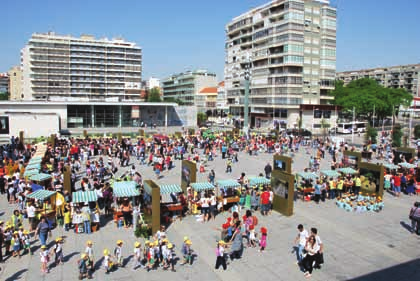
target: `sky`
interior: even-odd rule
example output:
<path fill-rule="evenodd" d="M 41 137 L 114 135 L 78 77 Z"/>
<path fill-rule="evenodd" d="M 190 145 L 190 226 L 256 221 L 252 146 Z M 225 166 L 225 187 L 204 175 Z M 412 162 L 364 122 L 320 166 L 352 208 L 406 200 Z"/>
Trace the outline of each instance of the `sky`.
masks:
<path fill-rule="evenodd" d="M 20 63 L 20 51 L 28 41 L 32 33 L 42 33 L 53 31 L 57 34 L 73 35 L 90 34 L 96 37 L 122 37 L 128 41 L 137 43 L 143 50 L 143 78 L 153 77 L 164 78 L 174 73 L 197 69 L 206 69 L 217 74 L 219 80 L 223 80 L 225 29 L 225 25 L 233 18 L 253 8 L 268 2 L 267 0 L 214 0 L 208 1 L 186 0 L 175 1 L 171 0 L 151 1 L 145 0 L 3 0 L 1 7 L 2 28 L 0 30 L 0 72 L 5 72 L 13 66 Z M 420 0 L 332 0 L 332 4 L 337 7 L 338 18 L 337 23 L 337 71 L 349 70 L 372 67 L 420 63 Z"/>

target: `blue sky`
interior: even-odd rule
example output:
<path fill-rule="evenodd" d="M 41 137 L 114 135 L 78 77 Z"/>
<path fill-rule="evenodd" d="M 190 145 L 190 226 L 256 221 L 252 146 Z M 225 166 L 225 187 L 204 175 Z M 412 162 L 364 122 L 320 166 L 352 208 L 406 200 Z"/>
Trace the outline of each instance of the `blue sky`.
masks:
<path fill-rule="evenodd" d="M 143 48 L 143 60 L 144 78 L 152 76 L 162 78 L 173 73 L 191 69 L 204 68 L 217 73 L 219 81 L 223 79 L 225 24 L 238 15 L 252 8 L 268 2 L 263 0 L 218 0 L 206 1 L 182 0 L 178 1 L 164 0 L 158 1 L 136 0 L 33 0 L 4 0 L 1 6 L 2 27 L 0 31 L 0 72 L 6 71 L 12 66 L 20 63 L 20 50 L 34 32 L 54 31 L 58 34 L 70 34 L 78 36 L 84 33 L 107 38 L 121 36 L 130 41 L 135 42 Z M 415 63 L 420 63 L 420 0 L 332 0 L 333 4 L 338 6 L 337 53 L 337 71 L 371 67 Z"/>

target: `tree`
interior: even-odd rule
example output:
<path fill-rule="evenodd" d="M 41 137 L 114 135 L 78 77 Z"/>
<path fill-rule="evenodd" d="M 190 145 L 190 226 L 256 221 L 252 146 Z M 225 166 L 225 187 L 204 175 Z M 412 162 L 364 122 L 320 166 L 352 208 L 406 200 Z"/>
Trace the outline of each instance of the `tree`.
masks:
<path fill-rule="evenodd" d="M 392 134 L 392 145 L 395 147 L 401 147 L 401 139 L 403 134 L 401 128 L 402 127 L 398 124 L 397 124 L 393 127 Z"/>
<path fill-rule="evenodd" d="M 147 101 L 150 102 L 160 102 L 162 101 L 160 96 L 160 92 L 159 88 L 156 87 L 151 89 L 150 90 L 147 96 Z"/>
<path fill-rule="evenodd" d="M 0 100 L 9 100 L 10 93 L 6 92 L 0 92 Z"/>
<path fill-rule="evenodd" d="M 365 138 L 367 144 L 369 141 L 373 144 L 375 144 L 377 143 L 377 139 L 378 133 L 377 129 L 368 125 L 366 129 Z"/>
<path fill-rule="evenodd" d="M 341 106 L 345 110 L 352 111 L 354 106 L 356 116 L 361 115 L 367 115 L 368 119 L 372 119 L 375 108 L 375 115 L 381 119 L 394 114 L 396 107 L 403 106 L 409 106 L 413 98 L 413 96 L 404 89 L 400 89 L 386 88 L 379 84 L 375 80 L 368 78 L 363 78 L 357 80 L 351 81 L 346 87 L 342 81 L 337 81 L 334 90 L 329 93 L 335 97 L 333 104 Z"/>
<path fill-rule="evenodd" d="M 207 121 L 207 114 L 202 112 L 198 112 L 197 115 L 197 119 L 198 125 L 201 125 Z"/>
<path fill-rule="evenodd" d="M 185 104 L 182 100 L 174 98 L 175 97 L 165 97 L 164 100 L 165 102 L 169 102 L 176 103 L 179 105 L 183 105 Z"/>
<path fill-rule="evenodd" d="M 327 129 L 329 126 L 329 124 L 323 117 L 320 122 L 320 123 L 322 130 L 323 138 L 325 141 L 327 134 Z"/>

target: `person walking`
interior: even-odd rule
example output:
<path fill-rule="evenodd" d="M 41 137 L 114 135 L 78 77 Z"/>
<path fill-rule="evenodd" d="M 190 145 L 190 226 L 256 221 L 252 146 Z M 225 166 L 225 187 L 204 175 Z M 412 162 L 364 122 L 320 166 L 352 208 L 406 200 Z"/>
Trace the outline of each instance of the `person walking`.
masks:
<path fill-rule="evenodd" d="M 318 234 L 317 228 L 311 228 L 311 235 L 313 235 L 315 237 L 317 245 L 320 247 L 315 255 L 315 263 L 314 268 L 320 269 L 321 267 L 320 265 L 324 263 L 323 254 L 323 247 L 324 249 L 323 243 L 319 235 Z"/>
<path fill-rule="evenodd" d="M 216 252 L 216 262 L 215 269 L 219 269 L 220 266 L 224 267 L 223 268 L 223 270 L 226 270 L 227 268 L 225 256 L 225 247 L 226 245 L 224 241 L 222 240 L 220 240 L 217 245 Z"/>
<path fill-rule="evenodd" d="M 47 221 L 45 217 L 41 217 L 41 220 L 38 225 L 35 231 L 36 235 L 37 236 L 39 237 L 41 244 L 42 245 L 46 245 L 48 234 L 51 236 L 51 230 Z"/>
<path fill-rule="evenodd" d="M 413 207 L 411 209 L 409 215 L 409 217 L 411 221 L 411 229 L 412 227 L 411 233 L 413 233 L 414 234 L 419 232 L 420 211 L 420 204 L 419 202 L 415 202 Z"/>
<path fill-rule="evenodd" d="M 265 177 L 268 179 L 270 179 L 270 178 L 272 171 L 272 167 L 269 162 L 268 164 L 267 162 L 267 164 L 264 169 L 265 173 Z"/>
<path fill-rule="evenodd" d="M 296 250 L 297 258 L 297 263 L 298 265 L 302 263 L 303 257 L 303 250 L 305 249 L 306 243 L 309 237 L 308 231 L 305 229 L 304 228 L 302 224 L 299 224 L 297 228 L 298 230 L 298 234 L 296 238 L 295 239 L 295 244 L 297 244 L 297 252 Z"/>
<path fill-rule="evenodd" d="M 316 242 L 315 236 L 311 235 L 306 243 L 305 248 L 307 254 L 303 260 L 302 259 L 302 263 L 304 268 L 304 276 L 306 277 L 310 277 L 312 273 L 313 269 L 313 261 L 314 263 L 316 253 L 319 251 L 319 246 Z"/>

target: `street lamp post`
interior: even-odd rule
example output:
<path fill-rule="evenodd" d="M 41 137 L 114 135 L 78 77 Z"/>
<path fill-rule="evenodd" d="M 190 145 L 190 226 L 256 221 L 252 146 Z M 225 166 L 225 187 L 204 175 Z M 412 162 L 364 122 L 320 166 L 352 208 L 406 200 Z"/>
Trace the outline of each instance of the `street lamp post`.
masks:
<path fill-rule="evenodd" d="M 250 74 L 250 60 L 248 55 L 247 61 L 245 65 L 245 71 L 244 75 L 245 83 L 245 87 L 244 106 L 244 123 L 243 130 L 247 136 L 248 133 L 249 119 L 249 102 Z"/>

